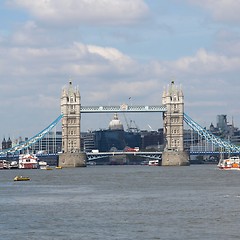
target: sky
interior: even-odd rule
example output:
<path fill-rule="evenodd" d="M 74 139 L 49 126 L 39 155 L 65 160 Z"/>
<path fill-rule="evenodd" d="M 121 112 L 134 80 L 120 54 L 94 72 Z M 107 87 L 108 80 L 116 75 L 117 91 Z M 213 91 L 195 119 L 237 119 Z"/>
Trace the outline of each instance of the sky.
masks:
<path fill-rule="evenodd" d="M 79 87 L 82 106 L 97 105 L 120 105 L 124 103 L 134 105 L 161 105 L 163 89 L 174 80 L 176 85 L 182 86 L 185 100 L 185 113 L 202 126 L 209 127 L 212 122 L 216 126 L 216 115 L 226 114 L 230 123 L 234 122 L 235 127 L 240 127 L 239 95 L 240 91 L 240 0 L 170 0 L 166 1 L 152 0 L 25 0 L 0 0 L 0 9 L 0 137 L 31 137 L 46 127 L 60 115 L 60 100 L 62 89 L 71 79 L 74 85 Z M 118 114 L 126 129 L 126 123 L 135 122 L 139 128 L 148 130 L 162 128 L 162 113 L 132 113 L 126 115 Z M 94 130 L 108 127 L 109 121 L 113 118 L 113 114 L 82 114 L 81 131 Z"/>

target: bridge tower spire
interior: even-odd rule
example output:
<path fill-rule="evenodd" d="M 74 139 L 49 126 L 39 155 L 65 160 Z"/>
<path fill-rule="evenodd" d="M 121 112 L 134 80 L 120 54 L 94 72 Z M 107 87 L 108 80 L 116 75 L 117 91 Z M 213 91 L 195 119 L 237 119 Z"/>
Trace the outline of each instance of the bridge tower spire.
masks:
<path fill-rule="evenodd" d="M 81 139 L 80 135 L 81 115 L 81 101 L 79 89 L 76 87 L 74 88 L 70 79 L 68 86 L 63 88 L 61 98 L 61 113 L 63 114 L 62 123 L 62 152 L 59 156 L 59 166 L 66 167 L 79 167 L 86 166 L 86 154 L 81 151 Z"/>
<path fill-rule="evenodd" d="M 166 90 L 164 89 L 162 100 L 162 104 L 166 106 L 167 111 L 163 113 L 164 137 L 165 135 L 165 148 L 162 157 L 162 166 L 166 166 L 189 165 L 189 157 L 188 153 L 184 151 L 183 134 L 184 104 L 184 96 L 181 87 L 177 87 L 172 80 L 170 87 L 169 85 Z"/>

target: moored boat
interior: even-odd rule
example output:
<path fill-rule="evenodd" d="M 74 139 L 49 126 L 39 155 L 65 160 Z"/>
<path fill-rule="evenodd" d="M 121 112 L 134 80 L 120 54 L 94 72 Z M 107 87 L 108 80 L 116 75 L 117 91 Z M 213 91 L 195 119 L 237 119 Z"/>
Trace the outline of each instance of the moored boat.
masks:
<path fill-rule="evenodd" d="M 0 169 L 9 169 L 10 168 L 10 164 L 9 161 L 5 160 L 0 160 Z"/>
<path fill-rule="evenodd" d="M 151 160 L 148 162 L 148 166 L 159 166 L 159 160 Z"/>
<path fill-rule="evenodd" d="M 237 156 L 233 156 L 231 157 L 230 157 L 226 159 L 220 159 L 219 163 L 218 164 L 219 169 L 224 170 L 240 170 L 240 158 Z"/>
<path fill-rule="evenodd" d="M 39 166 L 40 169 L 45 170 L 48 166 L 47 162 L 45 161 L 40 161 L 38 162 Z"/>
<path fill-rule="evenodd" d="M 18 169 L 19 168 L 18 161 L 11 161 L 10 164 L 10 169 Z"/>
<path fill-rule="evenodd" d="M 19 176 L 15 176 L 14 179 L 14 181 L 28 181 L 31 179 L 29 177 Z"/>
<path fill-rule="evenodd" d="M 36 155 L 34 154 L 26 153 L 28 154 L 23 154 L 19 155 L 19 169 L 37 169 L 38 167 L 38 159 Z"/>

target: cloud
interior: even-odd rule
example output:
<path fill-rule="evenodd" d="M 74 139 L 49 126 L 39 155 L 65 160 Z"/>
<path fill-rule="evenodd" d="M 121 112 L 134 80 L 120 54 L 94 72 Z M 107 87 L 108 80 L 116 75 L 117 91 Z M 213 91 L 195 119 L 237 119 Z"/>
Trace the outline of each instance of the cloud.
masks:
<path fill-rule="evenodd" d="M 174 67 L 177 72 L 197 74 L 198 75 L 205 75 L 209 74 L 218 73 L 229 72 L 237 70 L 240 68 L 240 57 L 228 57 L 224 55 L 218 54 L 213 52 L 209 52 L 204 49 L 201 49 L 197 51 L 197 53 L 193 56 L 183 57 L 175 61 L 168 64 L 169 65 L 174 65 Z"/>
<path fill-rule="evenodd" d="M 202 7 L 208 10 L 211 14 L 215 20 L 228 23 L 236 23 L 236 24 L 240 23 L 240 1 L 236 0 L 200 0 L 202 1 L 196 0 L 187 0 Z"/>
<path fill-rule="evenodd" d="M 11 6 L 20 7 L 26 9 L 32 16 L 41 21 L 49 24 L 56 25 L 65 25 L 77 26 L 83 23 L 98 24 L 107 24 L 111 25 L 120 24 L 132 24 L 144 18 L 148 15 L 148 7 L 143 0 L 113 0 L 115 1 L 109 0 L 39 0 L 35 1 L 29 0 L 10 0 L 8 1 Z"/>

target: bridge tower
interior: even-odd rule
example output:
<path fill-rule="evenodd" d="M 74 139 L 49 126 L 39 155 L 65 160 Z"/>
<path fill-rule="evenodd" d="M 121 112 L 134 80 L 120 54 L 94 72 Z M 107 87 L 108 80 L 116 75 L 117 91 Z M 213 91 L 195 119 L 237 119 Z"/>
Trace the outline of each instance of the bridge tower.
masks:
<path fill-rule="evenodd" d="M 81 104 L 80 97 L 80 93 L 78 89 L 73 87 L 72 83 L 73 82 L 69 81 L 69 85 L 63 88 L 62 92 L 61 101 L 61 113 L 63 114 L 62 123 L 62 152 L 59 156 L 59 166 L 66 167 L 86 167 L 86 154 L 81 151 L 80 125 L 81 115 L 80 108 Z"/>
<path fill-rule="evenodd" d="M 189 155 L 184 149 L 183 138 L 183 134 L 184 126 L 183 128 L 184 108 L 184 96 L 181 88 L 174 85 L 174 81 L 172 81 L 170 86 L 163 92 L 162 100 L 162 104 L 166 106 L 167 111 L 163 113 L 164 137 L 165 135 L 165 146 L 162 157 L 162 165 L 165 166 L 180 166 L 178 165 L 184 166 L 189 165 Z"/>

